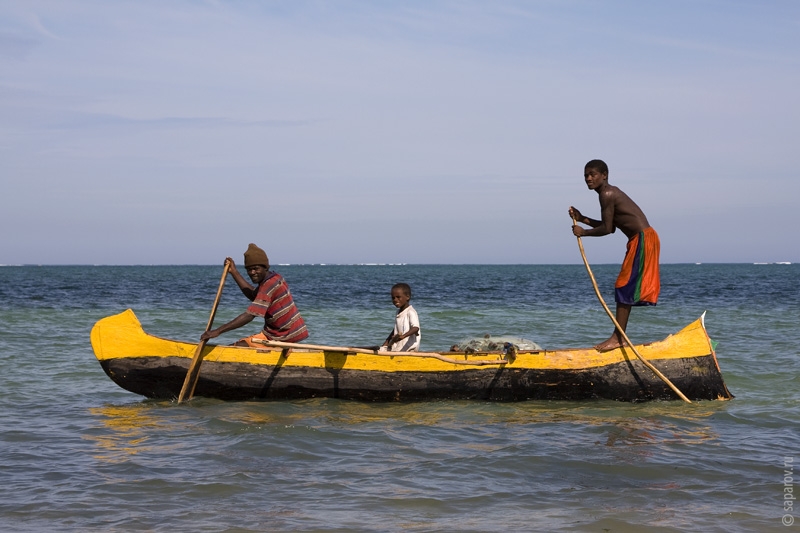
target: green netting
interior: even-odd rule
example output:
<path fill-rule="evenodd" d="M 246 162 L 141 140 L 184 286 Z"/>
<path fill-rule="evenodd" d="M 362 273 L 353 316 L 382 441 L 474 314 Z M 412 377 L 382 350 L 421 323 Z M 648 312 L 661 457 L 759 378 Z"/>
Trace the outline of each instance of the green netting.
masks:
<path fill-rule="evenodd" d="M 466 338 L 451 346 L 451 351 L 474 351 L 478 352 L 495 351 L 505 351 L 512 345 L 519 351 L 540 351 L 544 349 L 533 341 L 519 337 L 511 336 L 497 336 L 485 335 L 482 337 L 474 337 Z"/>

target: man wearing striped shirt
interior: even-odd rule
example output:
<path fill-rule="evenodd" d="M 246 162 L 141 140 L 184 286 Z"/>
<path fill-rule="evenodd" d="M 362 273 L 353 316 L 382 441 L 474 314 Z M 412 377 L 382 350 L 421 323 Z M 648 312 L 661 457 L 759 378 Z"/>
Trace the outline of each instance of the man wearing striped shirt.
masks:
<path fill-rule="evenodd" d="M 285 342 L 298 342 L 308 337 L 307 328 L 294 302 L 287 283 L 281 275 L 269 270 L 269 260 L 264 250 L 251 243 L 244 255 L 245 267 L 250 278 L 256 287 L 251 286 L 236 268 L 232 258 L 226 258 L 230 273 L 242 292 L 251 302 L 246 311 L 227 323 L 202 335 L 201 340 L 215 338 L 225 332 L 239 328 L 249 323 L 256 317 L 262 317 L 265 321 L 263 329 L 260 333 L 239 340 L 233 345 L 261 347 L 255 340 L 271 340 Z"/>

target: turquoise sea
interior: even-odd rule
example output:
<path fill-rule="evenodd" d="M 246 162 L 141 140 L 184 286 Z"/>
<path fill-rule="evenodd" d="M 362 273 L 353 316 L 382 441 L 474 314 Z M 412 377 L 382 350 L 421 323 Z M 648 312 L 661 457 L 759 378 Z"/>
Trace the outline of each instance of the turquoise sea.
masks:
<path fill-rule="evenodd" d="M 636 342 L 649 342 L 670 335 L 705 312 L 727 387 L 736 397 L 732 401 L 624 403 L 606 401 L 493 403 L 485 402 L 370 403 L 323 399 L 301 401 L 228 403 L 201 398 L 182 404 L 148 400 L 120 389 L 102 371 L 92 352 L 88 333 L 96 320 L 132 307 L 149 334 L 195 342 L 206 325 L 223 266 L 0 266 L 0 531 L 391 531 L 576 531 L 585 532 L 794 531 L 800 511 L 800 379 L 800 264 L 674 264 L 662 266 L 662 292 L 658 307 L 633 309 L 628 335 Z M 285 265 L 272 268 L 285 276 L 311 332 L 310 343 L 344 345 L 378 344 L 389 334 L 395 311 L 388 296 L 393 282 L 409 282 L 422 325 L 422 349 L 441 350 L 464 337 L 489 334 L 523 336 L 549 348 L 590 346 L 610 336 L 613 326 L 597 300 L 583 265 Z M 217 315 L 217 325 L 239 314 L 248 302 L 229 279 Z M 610 306 L 617 265 L 597 265 L 592 268 Z M 217 340 L 232 343 L 240 332 L 231 332 Z"/>

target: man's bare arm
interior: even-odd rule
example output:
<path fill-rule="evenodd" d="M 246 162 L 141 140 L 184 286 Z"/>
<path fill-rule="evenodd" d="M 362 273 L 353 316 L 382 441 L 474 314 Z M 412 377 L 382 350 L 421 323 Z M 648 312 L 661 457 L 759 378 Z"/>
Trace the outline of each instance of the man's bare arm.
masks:
<path fill-rule="evenodd" d="M 242 292 L 250 301 L 254 300 L 257 293 L 257 289 L 248 283 L 238 270 L 232 258 L 228 257 L 226 260 L 230 267 L 229 272 Z"/>
<path fill-rule="evenodd" d="M 254 315 L 244 312 L 229 322 L 213 330 L 205 332 L 201 335 L 201 340 L 206 340 L 217 337 L 221 334 L 228 331 L 239 328 L 251 322 L 255 318 Z"/>
<path fill-rule="evenodd" d="M 588 225 L 592 226 L 592 229 L 582 231 L 584 236 L 604 236 L 615 232 L 614 220 L 615 208 L 615 203 L 616 199 L 615 190 L 608 190 L 600 193 L 599 197 L 601 209 L 601 220 L 596 220 L 585 217 L 588 221 Z"/>

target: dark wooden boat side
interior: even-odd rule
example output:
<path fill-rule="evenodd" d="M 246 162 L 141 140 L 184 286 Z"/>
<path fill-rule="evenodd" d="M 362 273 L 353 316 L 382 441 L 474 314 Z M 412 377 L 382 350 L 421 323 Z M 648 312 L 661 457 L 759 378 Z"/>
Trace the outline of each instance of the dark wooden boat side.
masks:
<path fill-rule="evenodd" d="M 254 367 L 250 364 L 205 362 L 196 390 L 196 395 L 224 400 L 279 400 L 321 397 L 368 401 L 490 400 L 497 401 L 609 399 L 623 401 L 675 400 L 676 394 L 637 359 L 622 363 L 585 370 L 542 370 L 506 368 L 472 368 L 451 372 L 402 373 L 338 369 L 334 366 L 324 369 L 283 366 L 279 365 Z M 170 399 L 177 397 L 188 367 L 184 358 L 154 358 L 112 359 L 101 362 L 102 369 L 122 388 L 149 398 Z M 659 369 L 669 377 L 682 392 L 693 400 L 731 399 L 712 355 L 659 362 Z"/>

